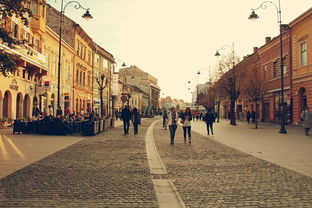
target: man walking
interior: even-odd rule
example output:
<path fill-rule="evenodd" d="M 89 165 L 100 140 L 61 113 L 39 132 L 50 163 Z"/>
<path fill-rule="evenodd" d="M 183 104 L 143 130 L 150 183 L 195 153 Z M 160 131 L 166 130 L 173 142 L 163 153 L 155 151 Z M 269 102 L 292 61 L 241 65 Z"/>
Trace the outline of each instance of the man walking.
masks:
<path fill-rule="evenodd" d="M 124 131 L 124 135 L 130 134 L 129 133 L 129 129 L 131 116 L 131 112 L 128 105 L 126 105 L 123 109 L 121 113 L 121 118 L 123 121 Z"/>
<path fill-rule="evenodd" d="M 205 115 L 204 119 L 206 123 L 207 128 L 207 132 L 208 136 L 210 133 L 210 129 L 213 136 L 213 124 L 215 121 L 215 116 L 211 111 L 211 109 L 208 109 L 206 114 Z"/>
<path fill-rule="evenodd" d="M 310 129 L 312 125 L 312 115 L 310 111 L 309 112 L 309 108 L 307 105 L 304 110 L 301 114 L 301 119 L 303 122 L 303 126 L 305 130 L 305 135 L 307 135 L 308 137 Z"/>

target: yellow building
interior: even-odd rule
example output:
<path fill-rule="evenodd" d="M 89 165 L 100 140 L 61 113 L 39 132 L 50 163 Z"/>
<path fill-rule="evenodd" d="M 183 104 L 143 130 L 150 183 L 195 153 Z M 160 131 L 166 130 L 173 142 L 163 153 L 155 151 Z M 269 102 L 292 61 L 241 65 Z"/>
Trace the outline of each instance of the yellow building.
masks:
<path fill-rule="evenodd" d="M 103 101 L 104 107 L 103 112 L 104 110 L 104 115 L 112 115 L 112 87 L 111 89 L 112 83 L 112 75 L 114 71 L 114 63 L 115 63 L 113 55 L 109 53 L 104 49 L 98 45 L 96 43 L 94 48 L 93 55 L 93 62 L 94 60 L 93 67 L 93 108 L 95 113 L 101 115 L 100 102 L 100 97 L 99 86 L 96 80 L 96 78 L 100 80 L 100 76 L 103 74 L 105 77 L 106 86 L 104 90 L 103 91 Z"/>
<path fill-rule="evenodd" d="M 73 96 L 69 98 L 73 100 L 73 111 L 79 114 L 82 110 L 85 112 L 90 112 L 92 108 L 93 85 L 92 78 L 92 73 L 93 59 L 92 55 L 94 48 L 94 44 L 92 40 L 84 30 L 75 22 L 69 18 L 65 16 L 63 25 L 62 29 L 63 31 L 62 36 L 65 42 L 69 44 L 75 50 L 75 54 L 73 62 Z M 53 31 L 58 32 L 59 30 L 60 15 L 61 15 L 59 11 L 52 7 L 47 7 L 47 14 L 49 17 L 47 20 L 47 24 Z"/>
<path fill-rule="evenodd" d="M 43 105 L 44 111 L 50 104 L 53 109 L 55 114 L 57 106 L 58 77 L 59 38 L 58 34 L 55 33 L 51 28 L 47 27 L 46 32 L 45 39 L 44 54 L 46 58 L 46 65 L 48 69 L 47 75 L 43 78 L 45 94 Z M 60 81 L 60 104 L 64 112 L 73 112 L 73 101 L 72 99 L 74 94 L 73 85 L 73 71 L 75 51 L 71 46 L 64 41 L 62 41 L 61 72 Z"/>
<path fill-rule="evenodd" d="M 75 25 L 75 43 L 76 55 L 74 59 L 74 97 L 73 95 L 75 110 L 77 112 L 91 112 L 93 91 L 92 89 L 93 85 L 92 80 L 92 58 L 93 44 L 92 40 L 79 25 Z"/>
<path fill-rule="evenodd" d="M 7 77 L 0 75 L 0 118 L 12 119 L 26 117 L 31 117 L 31 110 L 34 104 L 38 104 L 42 110 L 42 101 L 43 97 L 41 93 L 43 77 L 47 74 L 46 60 L 44 55 L 42 54 L 44 42 L 44 37 L 46 30 L 46 5 L 41 3 L 46 1 L 44 0 L 38 2 L 27 3 L 27 7 L 31 9 L 34 17 L 30 19 L 30 23 L 28 27 L 25 26 L 20 19 L 15 17 L 0 19 L 0 26 L 4 28 L 7 31 L 11 32 L 12 36 L 18 40 L 26 40 L 25 45 L 20 45 L 13 49 L 9 48 L 6 44 L 0 41 L 0 50 L 3 50 L 8 53 L 18 55 L 17 65 L 18 65 L 17 69 L 13 74 L 9 73 Z"/>

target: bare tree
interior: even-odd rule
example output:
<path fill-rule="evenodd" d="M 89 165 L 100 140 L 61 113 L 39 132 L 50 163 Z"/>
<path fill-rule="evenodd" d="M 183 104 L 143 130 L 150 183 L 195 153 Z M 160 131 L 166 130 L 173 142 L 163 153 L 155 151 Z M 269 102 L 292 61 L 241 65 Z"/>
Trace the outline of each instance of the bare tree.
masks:
<path fill-rule="evenodd" d="M 239 61 L 239 57 L 234 57 L 234 61 L 232 56 L 223 56 L 219 63 L 218 76 L 220 77 L 218 82 L 218 90 L 230 100 L 230 124 L 232 125 L 236 125 L 235 107 L 235 103 L 236 101 L 239 97 L 241 92 L 241 81 L 243 77 L 243 75 L 242 71 L 238 65 L 234 64 Z"/>
<path fill-rule="evenodd" d="M 259 56 L 258 54 L 254 54 L 249 57 L 248 58 L 248 67 L 246 70 L 246 78 L 244 82 L 244 92 L 245 96 L 249 98 L 251 101 L 255 102 L 256 110 L 256 119 L 255 124 L 256 130 L 258 127 L 258 115 L 259 113 L 258 102 L 263 99 L 264 93 L 265 93 L 267 88 L 265 82 L 264 72 L 261 68 L 259 62 Z"/>

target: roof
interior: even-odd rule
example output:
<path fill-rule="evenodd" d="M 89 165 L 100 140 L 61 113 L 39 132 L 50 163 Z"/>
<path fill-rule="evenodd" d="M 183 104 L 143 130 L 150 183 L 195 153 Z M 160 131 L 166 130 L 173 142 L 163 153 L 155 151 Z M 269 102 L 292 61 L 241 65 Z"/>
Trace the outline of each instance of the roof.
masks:
<path fill-rule="evenodd" d="M 304 19 L 311 15 L 312 15 L 312 6 L 311 8 L 307 10 L 307 11 L 300 15 L 288 24 L 291 26 L 292 27 L 294 26 Z"/>

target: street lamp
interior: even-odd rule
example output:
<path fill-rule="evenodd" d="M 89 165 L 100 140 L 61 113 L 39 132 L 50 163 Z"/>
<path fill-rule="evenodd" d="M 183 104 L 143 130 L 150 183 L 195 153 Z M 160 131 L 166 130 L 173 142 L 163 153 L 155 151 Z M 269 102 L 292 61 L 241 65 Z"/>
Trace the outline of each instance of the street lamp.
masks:
<path fill-rule="evenodd" d="M 86 10 L 86 13 L 82 16 L 83 18 L 88 20 L 93 18 L 89 12 L 89 9 L 82 7 L 80 3 L 76 1 L 70 1 L 63 6 L 64 2 L 64 0 L 62 0 L 61 3 L 61 12 L 59 26 L 59 42 L 58 61 L 58 82 L 57 101 L 57 106 L 60 107 L 60 91 L 61 85 L 60 87 L 61 75 L 61 59 L 62 41 L 62 26 L 64 21 L 65 11 L 66 7 L 70 4 L 73 3 L 75 4 L 74 8 L 77 9 L 81 9 L 79 8 Z"/>
<path fill-rule="evenodd" d="M 198 111 L 198 79 L 200 74 L 201 74 L 199 70 L 198 69 L 197 76 L 197 80 L 196 93 L 196 111 Z"/>
<path fill-rule="evenodd" d="M 274 6 L 277 12 L 277 19 L 280 31 L 280 57 L 281 61 L 280 61 L 281 81 L 281 100 L 282 98 L 281 105 L 280 125 L 280 128 L 279 133 L 287 134 L 285 133 L 287 133 L 285 125 L 285 116 L 286 118 L 285 112 L 284 93 L 284 76 L 283 49 L 282 34 L 283 36 L 283 29 L 287 29 L 288 27 L 288 25 L 282 24 L 280 0 L 278 0 L 278 5 L 273 2 L 269 1 L 266 1 L 261 4 L 258 8 L 254 9 L 252 9 L 252 13 L 251 14 L 248 18 L 251 20 L 255 20 L 259 18 L 259 16 L 254 12 L 257 10 L 261 8 L 262 9 L 266 9 L 268 4 L 270 4 Z"/>
<path fill-rule="evenodd" d="M 232 83 L 229 84 L 232 84 L 231 88 L 234 88 L 230 91 L 232 91 L 231 100 L 231 105 L 230 124 L 233 125 L 237 125 L 236 123 L 235 106 L 236 99 L 238 98 L 238 93 L 236 90 L 236 80 L 235 63 L 235 56 L 234 43 L 232 43 L 232 46 L 228 45 L 226 45 L 222 47 L 218 50 L 216 51 L 215 56 L 220 56 L 219 50 L 226 50 L 224 49 L 228 48 L 231 50 L 232 58 L 232 62 L 233 78 Z M 234 104 L 232 101 L 234 98 Z"/>
<path fill-rule="evenodd" d="M 96 81 L 98 85 L 98 87 L 100 94 L 100 101 L 101 111 L 101 115 L 102 119 L 104 117 L 104 113 L 103 108 L 104 108 L 103 103 L 103 91 L 107 85 L 108 84 L 108 80 L 105 76 L 104 74 L 101 74 L 100 78 L 98 77 L 96 77 Z"/>

